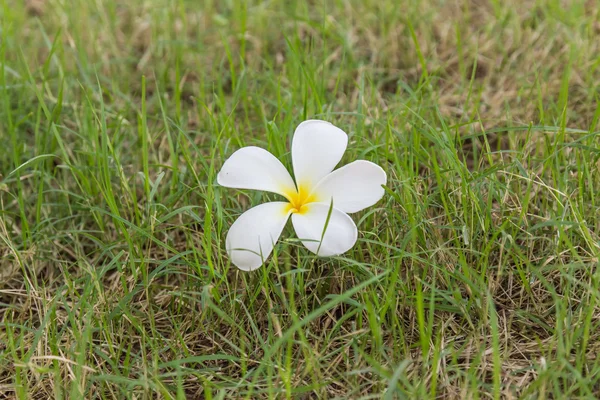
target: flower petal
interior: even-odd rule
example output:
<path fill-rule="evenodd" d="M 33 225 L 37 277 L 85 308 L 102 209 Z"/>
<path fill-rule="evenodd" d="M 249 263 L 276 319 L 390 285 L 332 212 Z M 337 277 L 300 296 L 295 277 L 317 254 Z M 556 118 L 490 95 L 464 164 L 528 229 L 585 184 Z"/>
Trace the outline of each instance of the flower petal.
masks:
<path fill-rule="evenodd" d="M 298 188 L 307 187 L 311 188 L 325 176 L 331 172 L 340 161 L 347 146 L 348 138 L 346 133 L 329 122 L 317 120 L 309 120 L 303 122 L 296 128 L 292 142 L 292 157 L 294 173 Z"/>
<path fill-rule="evenodd" d="M 331 206 L 320 203 L 311 203 L 304 206 L 308 209 L 302 213 L 294 213 L 292 216 L 292 222 L 297 235 L 304 245 L 312 252 L 321 256 L 329 256 L 342 254 L 352 248 L 357 239 L 357 228 L 350 216 L 335 208 L 332 208 L 330 218 L 325 229 L 328 213 Z M 324 229 L 325 235 L 323 236 Z"/>
<path fill-rule="evenodd" d="M 248 189 L 268 191 L 280 194 L 284 196 L 291 191 L 295 191 L 295 185 L 289 173 L 280 161 L 267 151 L 258 147 L 251 146 L 242 148 L 233 153 L 225 162 L 217 177 L 218 184 L 225 187 L 243 189 Z"/>
<path fill-rule="evenodd" d="M 226 248 L 232 263 L 242 270 L 249 271 L 255 270 L 262 265 L 264 260 L 270 255 L 288 219 L 290 213 L 288 203 L 284 202 L 271 202 L 256 206 L 243 213 L 232 225 L 226 237 Z"/>
<path fill-rule="evenodd" d="M 382 198 L 385 192 L 381 185 L 385 184 L 387 180 L 385 171 L 377 165 L 371 162 L 363 160 L 358 160 L 336 170 L 331 173 L 321 180 L 314 189 L 313 194 L 320 202 L 329 205 L 332 198 L 334 207 L 346 213 L 354 213 L 373 205 Z"/>

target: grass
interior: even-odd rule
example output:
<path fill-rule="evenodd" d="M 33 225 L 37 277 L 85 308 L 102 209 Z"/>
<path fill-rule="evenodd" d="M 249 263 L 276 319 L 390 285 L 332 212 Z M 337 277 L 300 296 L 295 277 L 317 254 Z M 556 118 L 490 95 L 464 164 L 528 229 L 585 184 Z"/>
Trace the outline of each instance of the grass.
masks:
<path fill-rule="evenodd" d="M 0 397 L 21 399 L 260 398 L 461 398 L 592 398 L 600 396 L 599 150 L 600 6 L 591 0 L 438 1 L 253 1 L 145 0 L 141 2 L 29 0 L 0 3 Z M 379 163 L 389 174 L 385 197 L 376 206 L 355 216 L 360 238 L 353 250 L 337 258 L 315 258 L 293 239 L 282 240 L 265 266 L 251 274 L 239 271 L 227 260 L 223 240 L 230 225 L 246 208 L 276 196 L 219 188 L 214 177 L 225 159 L 243 145 L 266 147 L 290 167 L 289 146 L 295 125 L 307 118 L 327 119 L 348 132 L 351 140 L 343 163 L 360 158 Z"/>

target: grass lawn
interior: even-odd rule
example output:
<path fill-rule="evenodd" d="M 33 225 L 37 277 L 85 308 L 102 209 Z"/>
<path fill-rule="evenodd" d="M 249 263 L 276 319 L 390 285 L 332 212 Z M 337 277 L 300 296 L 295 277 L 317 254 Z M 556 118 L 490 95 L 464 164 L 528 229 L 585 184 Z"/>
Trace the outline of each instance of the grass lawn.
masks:
<path fill-rule="evenodd" d="M 0 398 L 37 399 L 329 399 L 497 399 L 594 398 L 600 395 L 600 94 L 600 2 L 585 0 L 337 0 L 331 1 L 259 0 L 4 0 L 0 2 Z M 379 164 L 387 173 L 386 195 L 375 206 L 352 216 L 359 229 L 357 245 L 340 257 L 316 258 L 296 240 L 290 223 L 265 265 L 253 272 L 240 271 L 228 260 L 224 237 L 240 213 L 277 195 L 219 187 L 215 178 L 225 160 L 237 149 L 251 145 L 268 149 L 291 170 L 290 143 L 295 127 L 305 119 L 326 119 L 347 132 L 350 140 L 342 164 L 361 158 Z"/>

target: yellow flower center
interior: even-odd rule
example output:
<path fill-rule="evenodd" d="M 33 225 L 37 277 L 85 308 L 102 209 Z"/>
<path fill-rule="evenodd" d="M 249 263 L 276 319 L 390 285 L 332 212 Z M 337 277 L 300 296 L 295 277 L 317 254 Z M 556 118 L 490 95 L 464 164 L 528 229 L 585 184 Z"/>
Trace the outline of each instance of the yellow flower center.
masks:
<path fill-rule="evenodd" d="M 285 191 L 285 196 L 289 201 L 289 203 L 285 210 L 286 213 L 290 211 L 293 213 L 297 213 L 301 214 L 305 213 L 308 209 L 306 204 L 317 201 L 316 195 L 310 193 L 310 191 L 306 185 L 299 185 L 298 190 L 294 189 Z"/>

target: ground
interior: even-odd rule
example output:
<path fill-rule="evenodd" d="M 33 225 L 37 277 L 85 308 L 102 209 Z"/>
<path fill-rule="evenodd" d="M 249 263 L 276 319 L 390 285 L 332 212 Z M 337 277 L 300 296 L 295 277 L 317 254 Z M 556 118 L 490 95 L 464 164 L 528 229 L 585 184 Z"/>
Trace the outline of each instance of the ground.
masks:
<path fill-rule="evenodd" d="M 425 0 L 271 1 L 115 0 L 8 0 L 0 8 L 0 397 L 25 399 L 266 398 L 449 398 L 592 398 L 600 396 L 599 144 L 600 4 L 592 0 Z M 385 196 L 376 206 L 354 216 L 360 238 L 352 250 L 337 258 L 317 258 L 296 242 L 290 225 L 269 261 L 255 272 L 242 272 L 229 263 L 223 241 L 230 225 L 245 209 L 277 196 L 218 187 L 215 176 L 226 158 L 243 145 L 267 148 L 290 168 L 289 145 L 295 126 L 309 117 L 330 121 L 349 133 L 350 143 L 342 164 L 360 158 L 380 164 L 389 175 Z"/>

